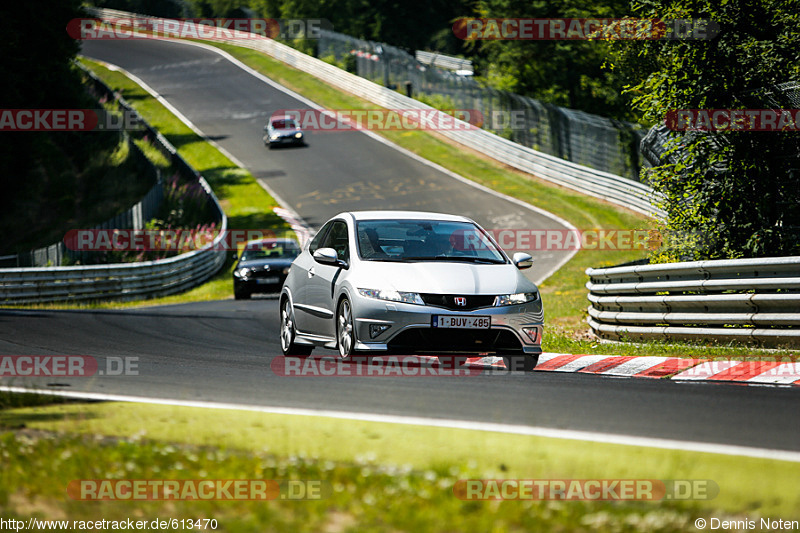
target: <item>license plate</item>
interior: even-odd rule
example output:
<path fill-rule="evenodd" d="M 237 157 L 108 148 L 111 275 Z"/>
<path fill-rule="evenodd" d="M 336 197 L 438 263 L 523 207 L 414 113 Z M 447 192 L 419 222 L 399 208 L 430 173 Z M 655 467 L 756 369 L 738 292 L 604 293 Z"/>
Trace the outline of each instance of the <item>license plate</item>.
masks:
<path fill-rule="evenodd" d="M 491 318 L 488 316 L 460 316 L 438 315 L 432 315 L 432 327 L 437 328 L 470 329 L 489 329 L 491 326 Z"/>
<path fill-rule="evenodd" d="M 257 284 L 274 284 L 278 283 L 280 278 L 276 276 L 275 277 L 257 278 L 256 280 Z"/>

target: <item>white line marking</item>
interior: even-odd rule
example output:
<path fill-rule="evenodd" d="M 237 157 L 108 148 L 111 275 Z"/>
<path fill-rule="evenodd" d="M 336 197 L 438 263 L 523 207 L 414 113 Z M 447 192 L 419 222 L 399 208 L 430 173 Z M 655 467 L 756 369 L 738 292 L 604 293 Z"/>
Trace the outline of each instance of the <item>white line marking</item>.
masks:
<path fill-rule="evenodd" d="M 0 386 L 0 391 L 23 393 L 34 393 L 71 398 L 107 401 L 114 401 L 215 409 L 234 410 L 301 416 L 317 416 L 337 419 L 470 430 L 603 443 L 663 449 L 748 457 L 795 462 L 800 462 L 800 452 L 730 445 L 622 435 L 587 431 L 557 429 L 540 427 L 446 419 L 433 419 L 420 417 L 376 414 L 268 406 L 254 406 L 237 404 L 138 397 L 134 396 L 98 393 L 65 391 L 33 390 L 17 387 Z"/>
<path fill-rule="evenodd" d="M 789 384 L 800 381 L 800 363 L 783 363 L 752 378 L 746 381 L 748 383 L 789 383 Z"/>
<path fill-rule="evenodd" d="M 583 356 L 557 368 L 553 368 L 552 371 L 561 372 L 576 372 L 597 362 L 613 356 L 601 355 L 596 355 L 592 356 Z"/>
<path fill-rule="evenodd" d="M 605 374 L 620 376 L 633 376 L 638 373 L 653 367 L 668 360 L 666 357 L 646 356 L 640 356 L 625 362 L 602 373 Z"/>
<path fill-rule="evenodd" d="M 708 380 L 715 375 L 725 371 L 734 366 L 738 365 L 741 361 L 709 361 L 687 369 L 673 376 L 671 380 Z"/>

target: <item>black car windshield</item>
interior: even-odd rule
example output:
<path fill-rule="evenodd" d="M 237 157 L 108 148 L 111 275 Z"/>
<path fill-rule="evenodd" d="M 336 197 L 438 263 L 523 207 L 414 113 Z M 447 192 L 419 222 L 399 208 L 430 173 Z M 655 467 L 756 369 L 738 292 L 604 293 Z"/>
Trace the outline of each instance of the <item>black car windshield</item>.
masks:
<path fill-rule="evenodd" d="M 299 247 L 293 243 L 267 243 L 260 245 L 248 245 L 242 254 L 241 261 L 246 261 L 268 259 L 293 259 L 299 255 L 300 251 Z"/>
<path fill-rule="evenodd" d="M 357 222 L 357 231 L 359 254 L 362 259 L 372 261 L 396 261 L 400 262 L 423 261 L 450 261 L 499 264 L 507 262 L 503 254 L 494 244 L 483 230 L 470 222 L 425 220 L 366 220 Z"/>
<path fill-rule="evenodd" d="M 297 129 L 296 123 L 291 119 L 279 119 L 271 121 L 272 127 L 276 129 Z"/>

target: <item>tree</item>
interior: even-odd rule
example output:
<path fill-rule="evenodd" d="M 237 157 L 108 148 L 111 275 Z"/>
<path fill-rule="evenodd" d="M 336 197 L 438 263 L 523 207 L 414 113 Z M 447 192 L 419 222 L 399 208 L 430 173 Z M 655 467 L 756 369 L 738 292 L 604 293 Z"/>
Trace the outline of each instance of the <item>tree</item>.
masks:
<path fill-rule="evenodd" d="M 534 98 L 549 103 L 618 119 L 635 121 L 637 117 L 631 112 L 630 97 L 621 93 L 624 83 L 618 72 L 608 67 L 609 42 L 601 40 L 570 41 L 547 40 L 485 40 L 475 42 L 473 53 L 482 78 L 491 86 Z M 491 18 L 619 18 L 629 14 L 629 0 L 609 0 L 588 2 L 577 0 L 532 1 L 528 0 L 479 0 L 475 16 Z"/>
<path fill-rule="evenodd" d="M 730 258 L 800 254 L 798 205 L 800 201 L 800 168 L 798 132 L 727 131 L 703 133 L 675 133 L 670 146 L 670 155 L 644 177 L 666 198 L 663 207 L 668 212 L 667 233 L 673 237 L 665 253 L 668 260 Z M 628 89 L 636 107 L 650 123 L 663 123 L 668 110 L 767 108 L 777 104 L 797 108 L 799 102 L 782 101 L 779 85 L 800 80 L 800 2 L 795 0 L 647 0 L 635 4 L 633 12 L 638 17 L 668 20 L 682 18 L 711 19 L 720 25 L 719 35 L 712 39 L 639 41 L 616 43 L 616 64 L 632 80 Z"/>
<path fill-rule="evenodd" d="M 3 22 L 4 34 L 0 46 L 0 69 L 7 74 L 4 83 L 0 85 L 0 103 L 4 109 L 39 108 L 85 108 L 87 100 L 78 74 L 71 63 L 81 45 L 67 34 L 66 26 L 71 19 L 86 16 L 80 8 L 81 0 L 32 0 L 25 2 L 5 2 L 0 10 L 0 18 Z M 46 133 L 2 132 L 0 146 L 0 166 L 3 170 L 4 188 L 0 207 L 19 200 L 18 194 L 26 188 L 29 175 L 37 164 L 37 156 L 50 139 Z"/>

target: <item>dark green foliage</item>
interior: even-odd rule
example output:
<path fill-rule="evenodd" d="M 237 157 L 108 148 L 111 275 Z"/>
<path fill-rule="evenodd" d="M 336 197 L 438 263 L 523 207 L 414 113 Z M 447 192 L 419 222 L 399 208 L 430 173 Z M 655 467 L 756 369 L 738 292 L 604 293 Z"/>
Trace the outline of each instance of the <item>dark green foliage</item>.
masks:
<path fill-rule="evenodd" d="M 798 205 L 800 201 L 800 140 L 797 132 L 738 132 L 679 134 L 673 144 L 672 161 L 647 172 L 652 185 L 666 196 L 664 207 L 669 215 L 666 232 L 674 237 L 664 259 L 700 259 L 792 255 L 800 254 Z M 633 83 L 629 90 L 637 107 L 649 123 L 663 123 L 667 110 L 688 109 L 768 108 L 775 105 L 775 90 L 771 101 L 767 93 L 773 85 L 800 80 L 800 2 L 796 0 L 654 0 L 636 4 L 634 12 L 638 17 L 681 18 L 708 18 L 721 24 L 721 33 L 713 40 L 638 41 L 618 44 L 618 66 L 629 74 Z M 777 99 L 781 107 L 798 107 L 796 103 Z"/>
<path fill-rule="evenodd" d="M 623 81 L 619 73 L 607 61 L 611 44 L 604 40 L 576 41 L 483 40 L 475 42 L 476 63 L 482 76 L 491 86 L 538 99 L 545 102 L 618 119 L 636 121 L 638 117 L 631 112 L 629 96 L 622 94 Z M 541 1 L 519 0 L 479 0 L 477 11 L 481 17 L 570 18 L 620 18 L 630 14 L 629 0 L 607 0 L 600 2 L 589 2 L 570 0 Z"/>

